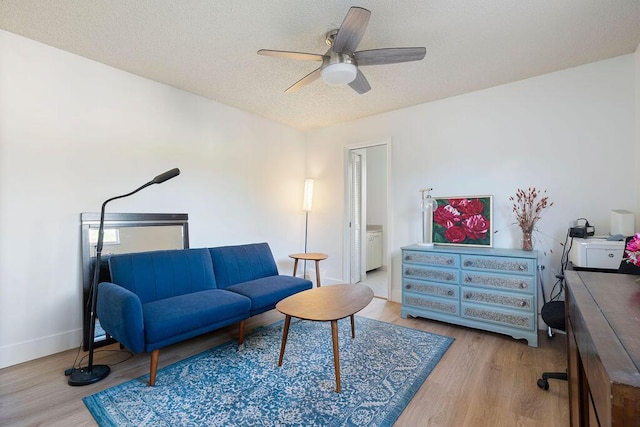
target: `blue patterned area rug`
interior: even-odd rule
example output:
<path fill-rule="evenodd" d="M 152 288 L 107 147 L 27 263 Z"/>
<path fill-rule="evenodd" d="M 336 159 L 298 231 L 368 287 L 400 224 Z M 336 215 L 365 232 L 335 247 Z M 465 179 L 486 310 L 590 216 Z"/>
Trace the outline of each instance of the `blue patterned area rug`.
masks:
<path fill-rule="evenodd" d="M 282 367 L 277 366 L 283 325 L 282 321 L 257 329 L 246 337 L 242 347 L 231 341 L 159 370 L 155 387 L 147 387 L 148 375 L 143 376 L 84 398 L 84 402 L 100 426 L 391 426 L 396 420 L 451 344 L 452 338 L 356 316 L 356 338 L 352 340 L 349 318 L 338 321 L 342 393 L 336 393 L 330 323 L 292 319 Z"/>

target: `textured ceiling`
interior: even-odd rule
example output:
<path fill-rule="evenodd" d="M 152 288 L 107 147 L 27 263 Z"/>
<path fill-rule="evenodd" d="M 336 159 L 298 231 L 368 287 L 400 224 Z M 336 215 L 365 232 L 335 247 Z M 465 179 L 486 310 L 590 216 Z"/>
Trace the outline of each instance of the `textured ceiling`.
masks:
<path fill-rule="evenodd" d="M 640 0 L 413 0 L 391 1 L 244 0 L 228 1 L 192 0 L 0 0 L 0 28 L 144 77 L 301 129 L 317 128 L 519 80 L 591 62 L 634 52 L 640 42 Z M 262 48 L 324 54 L 324 33 L 339 27 L 350 6 L 362 6 L 372 11 L 368 29 L 357 50 L 391 47 L 425 46 L 428 53 L 423 61 L 389 65 L 361 67 L 373 89 L 361 96 L 347 87 L 329 87 L 319 80 L 293 94 L 285 94 L 284 90 L 317 67 L 318 63 L 259 56 L 255 52 Z"/>

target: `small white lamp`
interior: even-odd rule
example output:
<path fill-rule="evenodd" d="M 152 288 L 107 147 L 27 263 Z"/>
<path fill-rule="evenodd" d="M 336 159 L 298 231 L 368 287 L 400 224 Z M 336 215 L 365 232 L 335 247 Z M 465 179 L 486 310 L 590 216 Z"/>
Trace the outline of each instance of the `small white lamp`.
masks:
<path fill-rule="evenodd" d="M 421 193 L 422 227 L 422 241 L 418 242 L 418 246 L 429 247 L 433 247 L 434 245 L 432 241 L 432 235 L 433 213 L 438 208 L 437 201 L 428 193 L 434 188 L 427 188 L 419 190 Z"/>

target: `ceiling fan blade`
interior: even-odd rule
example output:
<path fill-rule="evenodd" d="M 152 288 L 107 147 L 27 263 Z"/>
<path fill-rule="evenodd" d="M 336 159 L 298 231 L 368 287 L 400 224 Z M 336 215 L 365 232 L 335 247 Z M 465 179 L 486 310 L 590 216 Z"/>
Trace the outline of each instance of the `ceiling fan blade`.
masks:
<path fill-rule="evenodd" d="M 322 55 L 289 51 L 270 50 L 262 49 L 257 52 L 260 55 L 276 57 L 299 60 L 310 61 L 322 61 L 324 57 Z"/>
<path fill-rule="evenodd" d="M 358 7 L 351 7 L 339 29 L 332 46 L 333 51 L 339 53 L 353 53 L 362 39 L 367 27 L 371 13 L 369 10 Z"/>
<path fill-rule="evenodd" d="M 371 87 L 363 73 L 358 69 L 357 77 L 348 85 L 353 89 L 359 94 L 363 94 L 369 91 Z"/>
<path fill-rule="evenodd" d="M 422 47 L 409 47 L 407 48 L 388 48 L 368 50 L 356 52 L 354 53 L 354 57 L 358 65 L 358 66 L 390 64 L 422 60 L 426 54 L 426 48 Z"/>
<path fill-rule="evenodd" d="M 301 88 L 318 79 L 321 75 L 321 68 L 318 68 L 307 75 L 285 90 L 285 93 L 291 93 L 295 92 Z"/>

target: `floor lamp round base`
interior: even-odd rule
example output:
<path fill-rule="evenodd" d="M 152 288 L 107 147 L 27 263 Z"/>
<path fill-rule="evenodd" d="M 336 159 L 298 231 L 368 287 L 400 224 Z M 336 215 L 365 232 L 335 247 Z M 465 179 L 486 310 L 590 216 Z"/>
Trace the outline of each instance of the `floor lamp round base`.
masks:
<path fill-rule="evenodd" d="M 92 384 L 97 382 L 103 379 L 109 375 L 110 371 L 110 367 L 106 365 L 94 365 L 91 371 L 88 371 L 87 368 L 83 368 L 75 370 L 70 376 L 68 380 L 68 384 L 72 386 L 82 386 Z"/>
<path fill-rule="evenodd" d="M 434 247 L 434 245 L 435 244 L 431 243 L 418 242 L 417 245 L 423 247 Z"/>

